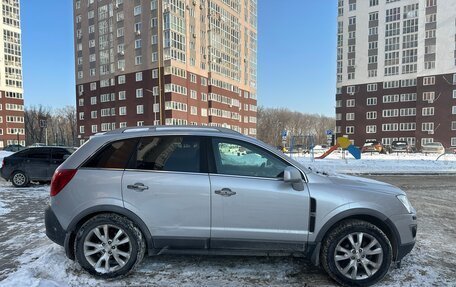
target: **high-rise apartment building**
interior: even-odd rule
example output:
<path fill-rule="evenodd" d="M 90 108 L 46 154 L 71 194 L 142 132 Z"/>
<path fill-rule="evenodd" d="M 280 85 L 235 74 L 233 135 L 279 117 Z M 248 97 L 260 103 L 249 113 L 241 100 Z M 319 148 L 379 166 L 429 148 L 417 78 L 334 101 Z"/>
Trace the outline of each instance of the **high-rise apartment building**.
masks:
<path fill-rule="evenodd" d="M 338 7 L 336 124 L 337 136 L 346 135 L 357 145 L 362 146 L 365 140 L 377 140 L 389 145 L 395 139 L 405 140 L 419 148 L 422 144 L 435 141 L 442 142 L 445 147 L 456 146 L 456 1 L 452 0 L 338 0 Z"/>
<path fill-rule="evenodd" d="M 0 45 L 3 49 L 0 49 L 0 148 L 13 144 L 18 144 L 25 145 L 24 103 L 23 96 L 22 71 L 21 40 L 20 11 L 20 0 L 1 0 L 2 11 L 0 25 L 0 29 L 2 36 L 0 39 Z"/>
<path fill-rule="evenodd" d="M 79 133 L 81 143 L 94 133 L 130 126 L 155 125 L 201 125 L 227 127 L 252 136 L 256 135 L 257 38 L 257 0 L 74 0 L 75 53 L 76 69 L 76 91 Z"/>

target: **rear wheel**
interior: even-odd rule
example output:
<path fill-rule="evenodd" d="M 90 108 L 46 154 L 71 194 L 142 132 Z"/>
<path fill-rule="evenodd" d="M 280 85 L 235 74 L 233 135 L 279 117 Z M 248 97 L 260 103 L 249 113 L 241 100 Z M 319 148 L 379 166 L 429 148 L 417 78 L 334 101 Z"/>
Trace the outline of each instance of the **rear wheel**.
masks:
<path fill-rule="evenodd" d="M 356 220 L 348 220 L 342 222 L 338 225 L 329 233 L 324 242 L 321 255 L 323 268 L 336 281 L 345 286 L 368 286 L 377 282 L 383 278 L 389 270 L 392 260 L 392 248 L 389 239 L 379 228 L 372 224 L 364 221 Z"/>
<path fill-rule="evenodd" d="M 15 171 L 11 179 L 12 184 L 16 187 L 24 187 L 28 185 L 29 183 L 29 179 L 26 174 L 22 171 Z"/>
<path fill-rule="evenodd" d="M 114 214 L 102 214 L 94 217 L 85 223 L 80 229 L 77 235 L 75 245 L 75 251 L 76 259 L 82 267 L 92 275 L 102 278 L 111 278 L 120 277 L 128 274 L 137 265 L 141 262 L 145 252 L 145 243 L 144 238 L 140 230 L 129 220 L 121 216 Z"/>

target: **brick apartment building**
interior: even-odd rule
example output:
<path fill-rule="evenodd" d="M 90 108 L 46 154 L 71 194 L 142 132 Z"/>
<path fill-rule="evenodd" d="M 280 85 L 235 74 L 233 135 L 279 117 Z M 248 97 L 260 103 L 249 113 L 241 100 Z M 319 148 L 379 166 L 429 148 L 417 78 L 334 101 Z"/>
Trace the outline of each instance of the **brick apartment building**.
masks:
<path fill-rule="evenodd" d="M 227 127 L 252 136 L 256 135 L 257 22 L 257 0 L 74 0 L 74 23 L 76 74 L 76 90 L 79 136 L 81 144 L 95 133 L 128 126 L 157 125 L 201 125 Z"/>
<path fill-rule="evenodd" d="M 20 0 L 5 0 L 1 2 L 2 10 L 0 25 L 0 30 L 2 34 L 0 38 L 0 46 L 4 48 L 0 50 L 0 148 L 13 144 L 20 144 L 25 146 L 24 102 L 23 97 L 22 66 L 21 41 L 20 10 Z"/>
<path fill-rule="evenodd" d="M 387 145 L 396 139 L 406 140 L 411 144 L 418 147 L 427 142 L 441 142 L 447 148 L 456 146 L 456 1 L 450 0 L 338 0 L 337 84 L 336 105 L 336 131 L 338 136 L 345 135 L 354 141 L 355 145 L 362 146 L 366 140 L 377 140 Z"/>

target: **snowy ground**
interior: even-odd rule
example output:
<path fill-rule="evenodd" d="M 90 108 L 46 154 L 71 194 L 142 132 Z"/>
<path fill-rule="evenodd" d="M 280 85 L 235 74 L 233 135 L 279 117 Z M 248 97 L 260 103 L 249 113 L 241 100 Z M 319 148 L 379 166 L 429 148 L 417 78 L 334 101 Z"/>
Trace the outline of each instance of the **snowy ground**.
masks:
<path fill-rule="evenodd" d="M 181 256 L 163 256 L 146 258 L 136 271 L 126 278 L 115 281 L 96 280 L 83 271 L 78 264 L 66 258 L 63 248 L 49 241 L 44 234 L 43 210 L 48 202 L 49 186 L 43 186 L 15 189 L 8 183 L 0 180 L 0 202 L 2 207 L 0 217 L 0 286 L 38 286 L 42 287 L 67 286 L 250 286 L 334 286 L 334 284 L 321 269 L 311 266 L 305 259 L 297 258 L 233 257 Z M 456 247 L 453 242 L 456 237 L 456 214 L 453 209 L 456 204 L 456 182 L 453 176 L 387 176 L 374 178 L 395 184 L 404 189 L 408 194 L 412 203 L 418 211 L 419 228 L 417 246 L 403 261 L 402 268 L 390 270 L 389 274 L 378 286 L 456 286 Z"/>
<path fill-rule="evenodd" d="M 367 174 L 456 174 L 456 154 L 445 154 L 441 156 L 438 154 L 429 154 L 427 155 L 419 153 L 397 153 L 391 154 L 363 153 L 360 160 L 356 160 L 349 153 L 344 158 L 340 151 L 336 151 L 324 159 L 312 159 L 310 155 L 300 155 L 292 154 L 291 157 L 314 170 L 325 172 L 329 174 L 336 173 Z M 315 157 L 322 154 L 315 154 Z"/>

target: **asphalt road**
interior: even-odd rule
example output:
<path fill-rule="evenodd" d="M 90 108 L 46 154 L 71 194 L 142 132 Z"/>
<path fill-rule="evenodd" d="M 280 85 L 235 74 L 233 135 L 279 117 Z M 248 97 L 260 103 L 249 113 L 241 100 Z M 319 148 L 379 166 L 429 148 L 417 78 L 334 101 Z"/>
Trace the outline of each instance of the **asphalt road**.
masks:
<path fill-rule="evenodd" d="M 48 202 L 48 186 L 22 189 L 15 189 L 8 183 L 0 180 L 0 202 L 10 211 L 0 216 L 0 287 L 8 276 L 14 277 L 17 272 L 24 268 L 32 278 L 39 282 L 43 278 L 72 286 L 92 285 L 115 286 L 139 286 L 143 285 L 166 286 L 333 286 L 334 282 L 320 269 L 310 265 L 307 260 L 300 258 L 284 258 L 212 256 L 163 256 L 146 258 L 136 271 L 128 277 L 115 282 L 109 281 L 94 281 L 76 264 L 65 258 L 63 249 L 48 240 L 44 233 L 43 210 Z M 456 235 L 456 176 L 370 176 L 369 178 L 385 181 L 400 187 L 407 192 L 410 200 L 418 212 L 418 239 L 415 249 L 404 259 L 401 269 L 394 268 L 378 286 L 456 286 L 456 249 L 454 242 Z M 56 253 L 51 255 L 62 267 L 60 275 L 53 274 L 58 267 L 41 264 L 32 265 L 34 260 L 38 261 L 43 254 L 42 250 L 51 250 Z M 58 278 L 62 273 L 67 277 Z"/>

